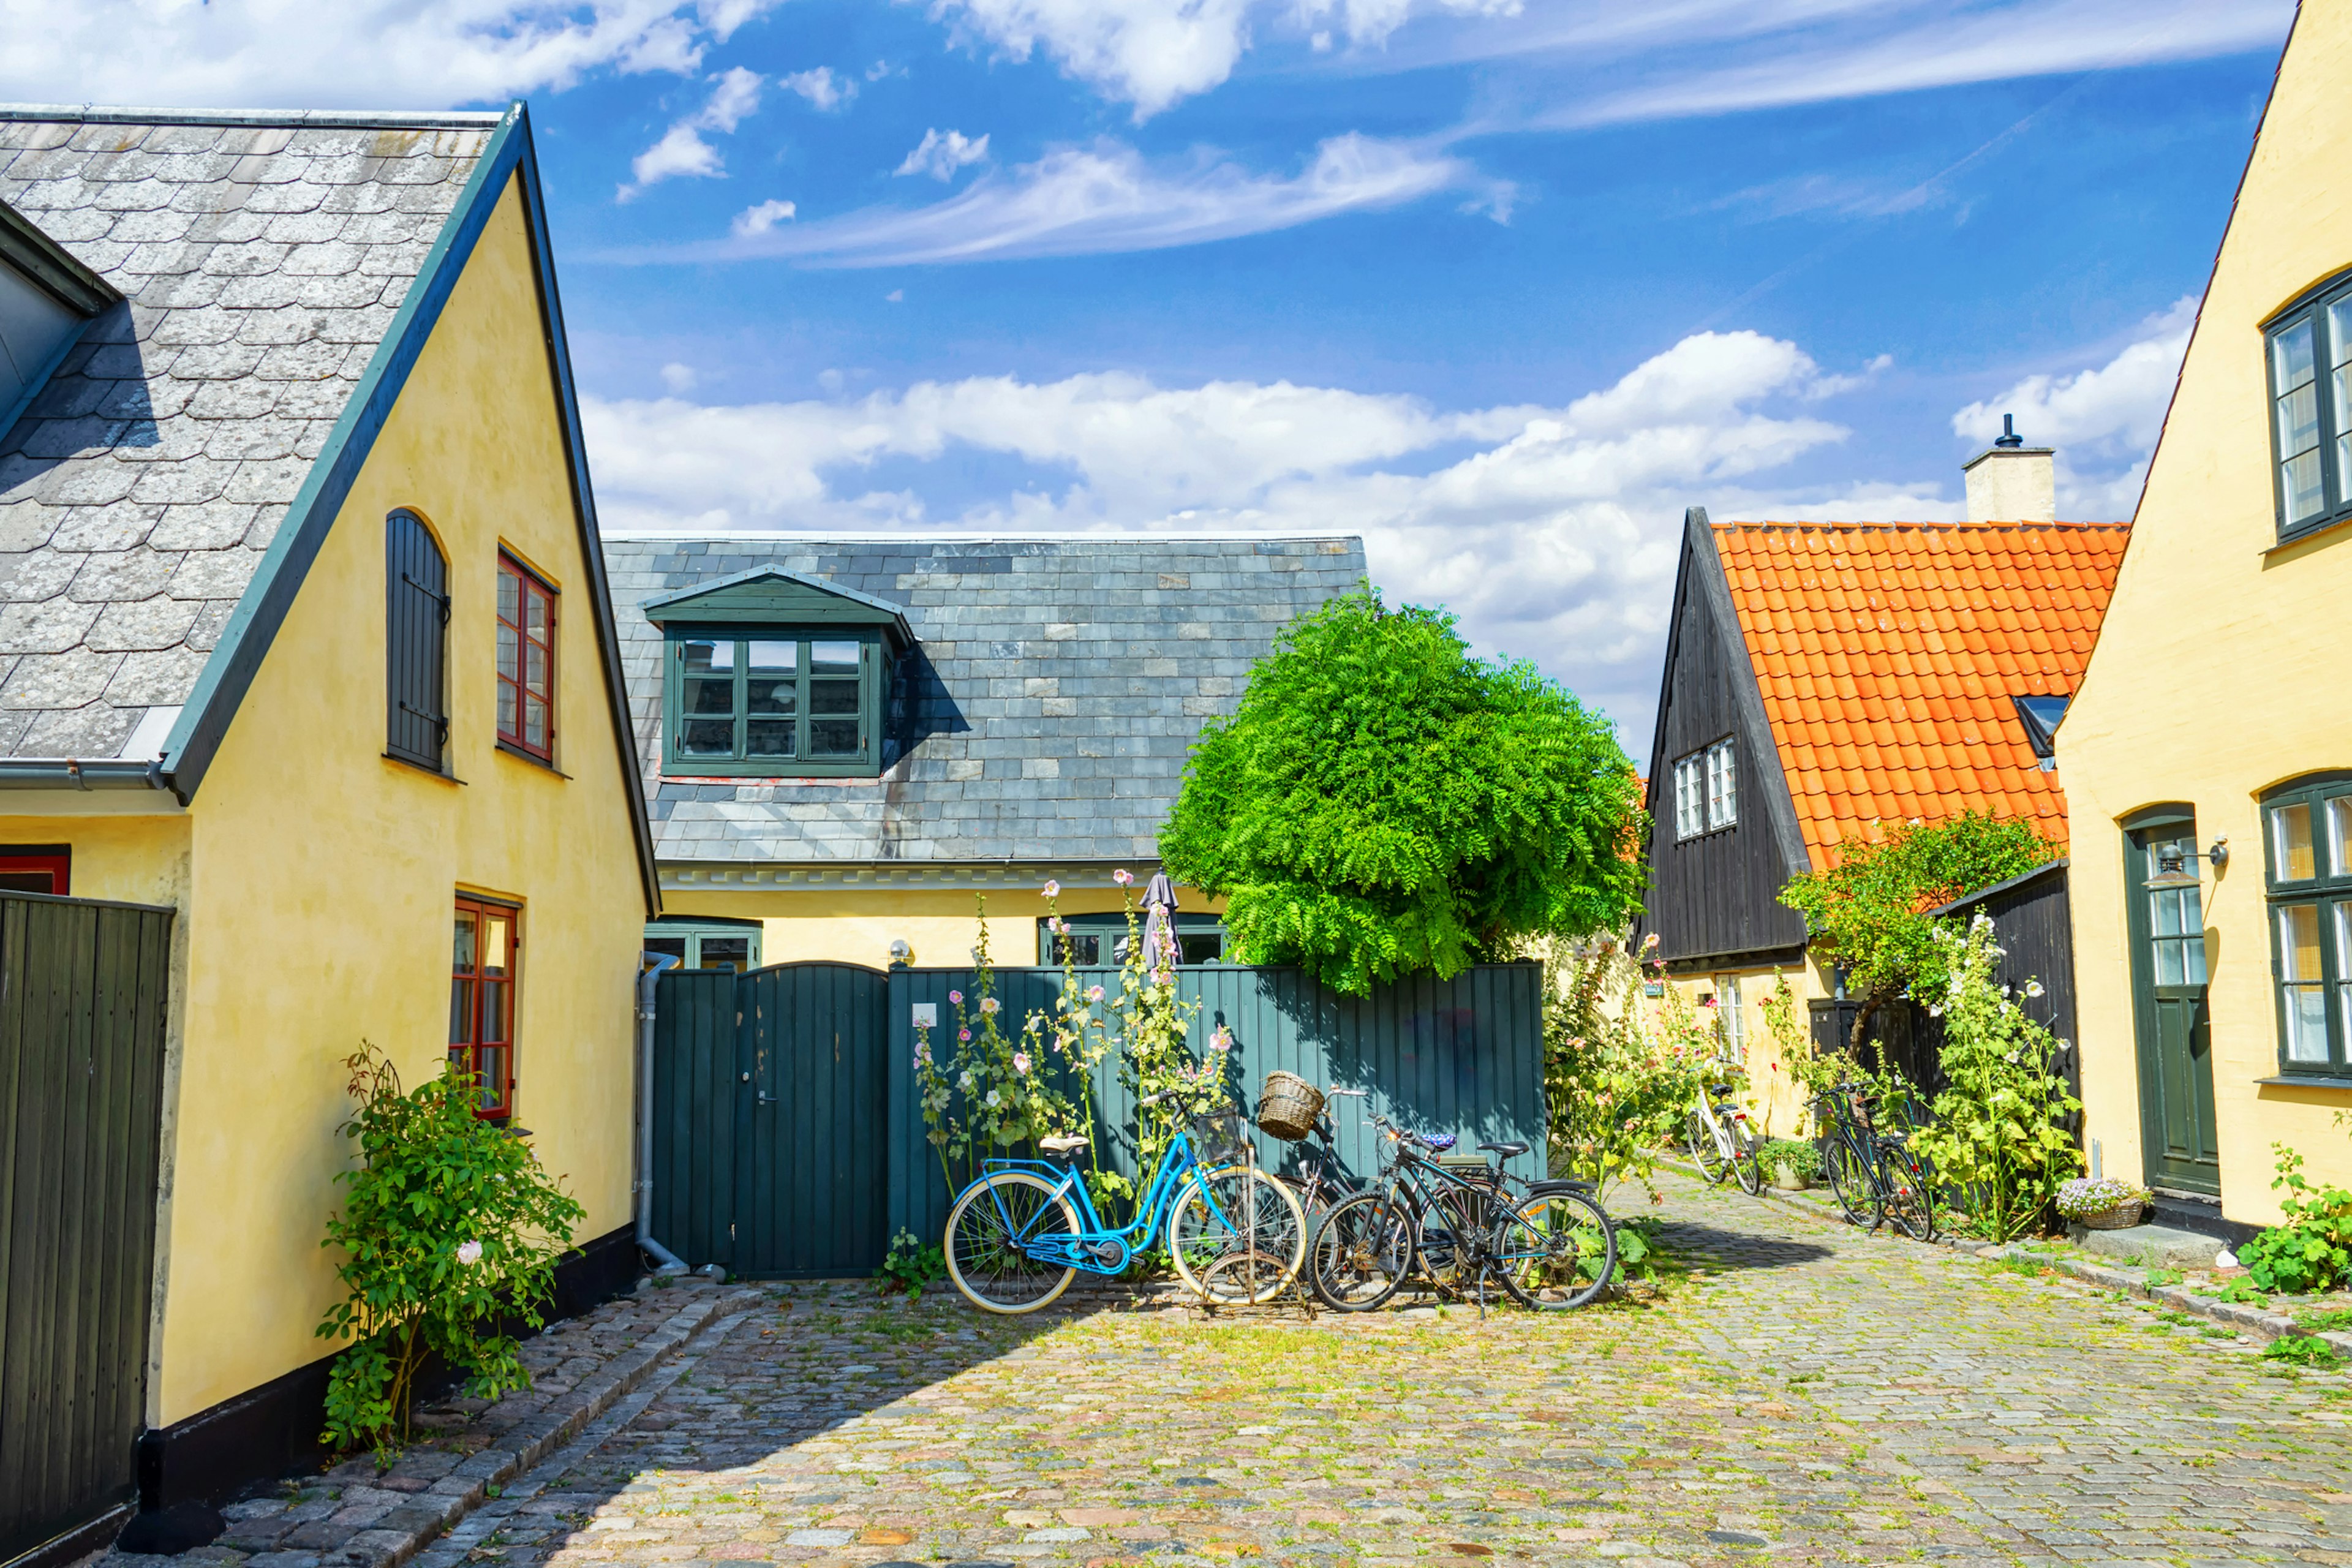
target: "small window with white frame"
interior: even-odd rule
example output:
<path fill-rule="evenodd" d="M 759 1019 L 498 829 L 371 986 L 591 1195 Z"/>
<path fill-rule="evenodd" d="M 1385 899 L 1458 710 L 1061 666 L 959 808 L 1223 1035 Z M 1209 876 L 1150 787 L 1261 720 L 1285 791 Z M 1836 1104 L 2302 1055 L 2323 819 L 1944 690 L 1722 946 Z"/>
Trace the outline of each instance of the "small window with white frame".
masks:
<path fill-rule="evenodd" d="M 1718 1016 L 1727 1058 L 1744 1064 L 1746 1060 L 1746 1035 L 1741 981 L 1738 975 L 1717 976 L 1716 990 Z"/>
<path fill-rule="evenodd" d="M 1677 839 L 1687 839 L 1736 826 L 1738 808 L 1738 775 L 1732 741 L 1727 738 L 1677 760 L 1672 766 Z"/>

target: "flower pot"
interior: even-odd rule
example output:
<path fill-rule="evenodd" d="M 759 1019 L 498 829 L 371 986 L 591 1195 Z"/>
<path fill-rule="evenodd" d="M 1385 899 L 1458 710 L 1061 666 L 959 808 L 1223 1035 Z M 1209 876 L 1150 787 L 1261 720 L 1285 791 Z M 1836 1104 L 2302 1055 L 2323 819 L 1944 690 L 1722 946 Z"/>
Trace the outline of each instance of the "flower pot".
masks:
<path fill-rule="evenodd" d="M 1790 1165 L 1784 1163 L 1774 1166 L 1771 1186 L 1780 1191 L 1805 1191 L 1810 1185 L 1810 1181 L 1801 1172 Z"/>
<path fill-rule="evenodd" d="M 2073 1216 L 2074 1222 L 2093 1230 L 2115 1230 L 2133 1227 L 2140 1223 L 2145 1205 L 2136 1201 L 2105 1210 Z"/>

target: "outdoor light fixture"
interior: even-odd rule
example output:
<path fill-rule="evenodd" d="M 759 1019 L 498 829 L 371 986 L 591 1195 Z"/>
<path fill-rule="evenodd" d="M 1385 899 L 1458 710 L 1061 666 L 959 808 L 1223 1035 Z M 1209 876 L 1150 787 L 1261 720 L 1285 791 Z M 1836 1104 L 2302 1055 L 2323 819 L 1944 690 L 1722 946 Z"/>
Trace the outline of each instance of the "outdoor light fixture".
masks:
<path fill-rule="evenodd" d="M 2218 873 L 2228 862 L 2227 838 L 2217 838 L 2210 850 L 2201 856 L 2178 847 L 2159 850 L 2157 855 L 2157 872 L 2143 885 L 2149 890 L 2165 891 L 2198 889 L 2200 884 L 2200 873 L 2188 863 L 2196 859 L 2209 859 Z"/>

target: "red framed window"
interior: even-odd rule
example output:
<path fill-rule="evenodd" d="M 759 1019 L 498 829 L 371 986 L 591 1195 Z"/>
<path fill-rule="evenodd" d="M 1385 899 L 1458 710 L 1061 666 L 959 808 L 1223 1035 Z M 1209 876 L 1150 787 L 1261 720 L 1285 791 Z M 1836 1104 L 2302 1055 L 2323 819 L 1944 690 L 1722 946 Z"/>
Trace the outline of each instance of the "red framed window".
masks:
<path fill-rule="evenodd" d="M 476 1075 L 481 1087 L 479 1114 L 486 1119 L 502 1119 L 511 1114 L 514 1075 L 512 1028 L 519 942 L 519 910 L 499 903 L 459 897 L 455 910 L 448 1058 L 452 1068 Z"/>
<path fill-rule="evenodd" d="M 555 662 L 556 591 L 504 552 L 499 559 L 498 607 L 498 733 L 499 740 L 538 758 L 552 762 Z"/>
<path fill-rule="evenodd" d="M 70 847 L 63 845 L 0 847 L 0 890 L 38 893 L 64 896 L 69 892 Z"/>

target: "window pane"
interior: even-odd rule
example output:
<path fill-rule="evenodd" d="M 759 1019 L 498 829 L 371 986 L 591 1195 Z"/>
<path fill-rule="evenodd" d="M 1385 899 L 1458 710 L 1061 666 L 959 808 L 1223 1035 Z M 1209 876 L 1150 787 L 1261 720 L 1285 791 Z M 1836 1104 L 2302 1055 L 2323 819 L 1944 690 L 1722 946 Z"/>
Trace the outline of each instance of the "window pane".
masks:
<path fill-rule="evenodd" d="M 2180 935 L 2184 929 L 2182 910 L 2178 897 L 2170 891 L 2158 891 L 2151 894 L 2152 933 L 2158 938 Z"/>
<path fill-rule="evenodd" d="M 524 719 L 521 734 L 524 744 L 544 751 L 550 743 L 547 703 L 539 696 L 526 697 Z"/>
<path fill-rule="evenodd" d="M 534 642 L 527 645 L 525 652 L 525 668 L 524 683 L 528 689 L 542 697 L 548 694 L 549 685 L 550 658 L 548 650 L 541 644 Z"/>
<path fill-rule="evenodd" d="M 481 954 L 480 972 L 487 975 L 504 975 L 509 969 L 511 920 L 502 915 L 485 913 L 481 922 Z"/>
<path fill-rule="evenodd" d="M 2328 839 L 2330 847 L 2331 874 L 2336 876 L 2352 875 L 2352 796 L 2338 796 L 2326 801 Z"/>
<path fill-rule="evenodd" d="M 863 727 L 859 712 L 860 682 L 854 679 L 817 679 L 813 676 L 808 683 L 811 721 L 809 726 L 809 748 L 811 757 L 854 757 L 863 752 Z M 826 649 L 847 649 L 852 656 L 850 666 L 854 669 L 856 644 L 814 644 L 812 654 L 812 670 L 840 667 L 837 660 L 829 666 L 824 655 Z"/>
<path fill-rule="evenodd" d="M 684 710 L 688 716 L 709 716 L 732 715 L 734 703 L 733 682 L 730 677 L 690 677 L 684 682 Z"/>
<path fill-rule="evenodd" d="M 2290 523 L 2302 521 L 2317 515 L 2325 506 L 2318 455 L 2315 450 L 2294 458 L 2282 464 L 2282 481 L 2287 518 Z"/>
<path fill-rule="evenodd" d="M 2321 984 L 2320 911 L 2317 904 L 2284 905 L 2276 910 L 2279 970 L 2284 988 L 2287 1056 L 2290 1061 L 2326 1063 L 2328 1059 L 2326 994 Z"/>
<path fill-rule="evenodd" d="M 860 643 L 855 642 L 820 642 L 811 643 L 811 670 L 813 674 L 855 674 L 858 672 Z"/>
<path fill-rule="evenodd" d="M 527 629 L 533 637 L 541 641 L 547 640 L 552 616 L 551 597 L 534 586 L 528 596 L 527 612 Z"/>
<path fill-rule="evenodd" d="M 503 679 L 511 680 L 518 679 L 518 634 L 513 626 L 500 623 L 497 634 L 497 658 L 498 673 Z"/>
<path fill-rule="evenodd" d="M 480 1030 L 482 1042 L 504 1042 L 507 1038 L 507 985 L 499 982 L 481 982 L 482 989 Z"/>
<path fill-rule="evenodd" d="M 497 708 L 499 731 L 501 735 L 511 736 L 517 732 L 517 715 L 516 687 L 502 682 L 499 684 Z"/>
<path fill-rule="evenodd" d="M 475 969 L 476 943 L 476 928 L 475 916 L 473 910 L 461 909 L 456 912 L 453 965 L 453 972 L 470 973 Z"/>
<path fill-rule="evenodd" d="M 733 739 L 734 726 L 731 720 L 692 720 L 682 724 L 678 748 L 681 755 L 699 757 L 730 757 L 733 753 Z"/>
<path fill-rule="evenodd" d="M 1212 963 L 1221 962 L 1223 954 L 1223 936 L 1216 932 L 1192 933 L 1179 932 L 1180 962 L 1186 964 Z"/>
<path fill-rule="evenodd" d="M 2286 986 L 2284 994 L 2288 1059 L 2292 1062 L 2326 1064 L 2329 1059 L 2326 1029 L 2326 1012 L 2324 988 L 2318 984 Z"/>
<path fill-rule="evenodd" d="M 2154 983 L 2158 985 L 2179 985 L 2187 984 L 2184 970 L 2182 944 L 2179 940 L 2159 940 L 2153 944 Z"/>
<path fill-rule="evenodd" d="M 452 1045 L 471 1044 L 473 1021 L 472 1003 L 475 982 L 464 979 L 452 979 L 448 1041 Z"/>
<path fill-rule="evenodd" d="M 683 936 L 649 936 L 643 940 L 642 950 L 646 952 L 677 958 L 682 966 L 686 957 L 687 939 Z"/>
<path fill-rule="evenodd" d="M 519 603 L 520 589 L 520 578 L 512 570 L 502 565 L 498 574 L 498 618 L 510 624 L 520 624 Z"/>
<path fill-rule="evenodd" d="M 704 936 L 699 939 L 698 967 L 705 969 L 722 969 L 740 973 L 749 967 L 749 939 L 745 937 L 722 937 Z"/>
<path fill-rule="evenodd" d="M 2310 880 L 2317 874 L 2312 830 L 2312 809 L 2307 802 L 2271 808 L 2274 877 L 2281 881 Z"/>
<path fill-rule="evenodd" d="M 2307 319 L 2281 332 L 2273 340 L 2272 350 L 2274 396 L 2284 396 L 2294 389 L 2311 384 L 2315 374 L 2313 325 Z"/>
<path fill-rule="evenodd" d="M 722 671 L 731 672 L 734 663 L 735 645 L 730 641 L 687 640 L 678 645 L 683 668 L 690 675 L 713 673 Z"/>
<path fill-rule="evenodd" d="M 791 719 L 752 718 L 747 721 L 747 756 L 789 760 L 796 754 L 795 724 Z"/>
<path fill-rule="evenodd" d="M 2285 905 L 2278 909 L 2281 977 L 2289 982 L 2316 981 L 2322 978 L 2318 906 L 2313 904 Z"/>
<path fill-rule="evenodd" d="M 497 1109 L 505 1100 L 507 1072 L 505 1049 L 500 1047 L 483 1048 L 476 1053 L 480 1079 L 479 1108 L 486 1110 Z"/>

